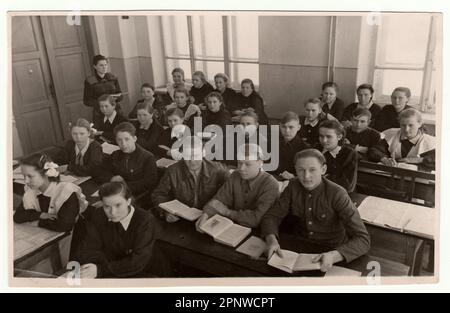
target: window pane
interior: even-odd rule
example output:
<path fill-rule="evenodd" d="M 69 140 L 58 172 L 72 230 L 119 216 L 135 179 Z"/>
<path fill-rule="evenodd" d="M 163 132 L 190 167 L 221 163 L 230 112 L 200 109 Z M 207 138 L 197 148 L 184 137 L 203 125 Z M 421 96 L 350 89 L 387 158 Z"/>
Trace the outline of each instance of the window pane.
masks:
<path fill-rule="evenodd" d="M 420 97 L 422 87 L 423 71 L 401 70 L 375 70 L 375 82 L 374 87 L 377 95 L 381 95 L 390 96 L 393 90 L 397 87 L 402 86 L 410 88 L 413 98 L 416 99 Z"/>
<path fill-rule="evenodd" d="M 256 86 L 259 86 L 259 64 L 235 63 L 230 63 L 230 73 L 231 87 L 235 89 L 240 89 L 240 83 L 244 78 L 249 78 L 253 81 Z"/>
<path fill-rule="evenodd" d="M 223 37 L 222 16 L 193 16 L 192 19 L 193 34 L 194 50 L 195 58 L 218 58 L 223 59 L 224 55 L 223 50 Z"/>
<path fill-rule="evenodd" d="M 245 16 L 234 16 L 229 18 L 229 44 L 230 58 L 233 60 L 249 60 L 256 61 L 259 59 L 258 36 L 258 15 L 247 15 Z"/>
<path fill-rule="evenodd" d="M 187 16 L 162 16 L 163 34 L 165 49 L 166 56 L 171 57 L 189 57 L 189 43 L 187 27 Z"/>
<path fill-rule="evenodd" d="M 172 82 L 172 77 L 171 73 L 174 68 L 179 67 L 183 69 L 185 74 L 185 80 L 187 81 L 191 81 L 191 75 L 192 77 L 191 70 L 190 60 L 185 60 L 167 59 L 166 61 L 168 80 L 168 82 Z"/>
<path fill-rule="evenodd" d="M 431 18 L 428 14 L 413 15 L 403 14 L 382 16 L 381 35 L 379 43 L 379 51 L 377 57 L 377 65 L 392 65 L 415 66 L 420 67 L 424 66 L 429 35 L 429 29 Z"/>
<path fill-rule="evenodd" d="M 214 78 L 215 74 L 220 73 L 224 73 L 224 63 L 222 62 L 199 61 L 198 61 L 196 61 L 195 64 L 195 69 L 199 71 L 203 71 L 206 76 L 207 80 L 214 86 Z"/>

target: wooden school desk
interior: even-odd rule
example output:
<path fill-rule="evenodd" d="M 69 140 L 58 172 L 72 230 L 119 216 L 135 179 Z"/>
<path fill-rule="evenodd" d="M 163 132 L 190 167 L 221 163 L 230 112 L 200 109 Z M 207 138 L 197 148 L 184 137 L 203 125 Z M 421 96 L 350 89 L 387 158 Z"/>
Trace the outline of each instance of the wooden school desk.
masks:
<path fill-rule="evenodd" d="M 158 236 L 156 245 L 164 255 L 175 267 L 179 265 L 186 267 L 195 269 L 197 277 L 283 277 L 298 276 L 319 277 L 325 275 L 319 271 L 314 271 L 298 272 L 293 274 L 289 274 L 268 265 L 267 260 L 263 257 L 257 260 L 252 259 L 248 256 L 235 251 L 236 248 L 231 247 L 215 242 L 211 236 L 197 232 L 195 228 L 195 223 L 182 220 L 175 223 L 167 223 L 160 219 L 155 219 L 158 229 Z M 323 246 L 299 239 L 287 234 L 280 234 L 280 243 L 282 248 L 294 251 L 306 253 L 320 253 L 331 250 Z M 372 259 L 368 256 L 364 256 L 348 264 L 336 264 L 346 268 L 361 272 L 364 277 L 368 274 L 367 265 Z M 181 273 L 181 277 L 187 277 Z"/>
<path fill-rule="evenodd" d="M 429 262 L 434 263 L 434 247 L 435 243 L 433 235 L 428 233 L 411 233 L 385 226 L 377 225 L 364 221 L 365 225 L 371 236 L 371 249 L 369 254 L 373 256 L 380 256 L 406 265 L 410 268 L 409 275 L 416 276 L 420 276 L 424 249 L 424 244 L 428 244 L 431 248 Z M 356 193 L 351 193 L 350 196 L 356 207 L 359 207 L 363 200 L 369 196 Z M 434 271 L 434 266 L 429 266 L 429 271 Z M 424 210 L 429 210 L 431 208 L 423 207 Z"/>
<path fill-rule="evenodd" d="M 27 223 L 22 224 L 14 224 L 14 241 L 13 245 L 14 253 L 14 275 L 21 276 L 21 271 L 27 271 L 32 269 L 41 262 L 45 260 L 49 260 L 52 272 L 47 274 L 54 274 L 61 270 L 63 266 L 61 260 L 60 246 L 59 245 L 64 238 L 68 237 L 70 233 L 56 232 L 41 228 Z"/>
<path fill-rule="evenodd" d="M 395 167 L 391 167 L 376 163 L 360 160 L 358 167 L 357 191 L 363 193 L 395 200 L 422 204 L 433 208 L 435 204 L 435 174 L 428 170 L 421 168 L 417 171 Z"/>

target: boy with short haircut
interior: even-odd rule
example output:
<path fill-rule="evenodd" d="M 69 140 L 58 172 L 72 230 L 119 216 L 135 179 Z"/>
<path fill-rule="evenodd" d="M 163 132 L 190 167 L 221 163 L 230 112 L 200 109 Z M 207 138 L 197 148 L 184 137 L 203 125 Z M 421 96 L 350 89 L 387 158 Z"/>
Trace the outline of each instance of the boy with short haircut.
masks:
<path fill-rule="evenodd" d="M 299 135 L 299 132 L 301 128 L 299 116 L 293 112 L 287 112 L 282 119 L 280 123 L 279 159 L 278 168 L 272 173 L 280 176 L 283 180 L 289 180 L 295 177 L 295 169 L 293 161 L 296 153 L 309 148 L 309 145 L 302 140 Z"/>
<path fill-rule="evenodd" d="M 204 213 L 197 223 L 197 230 L 201 231 L 199 227 L 210 217 L 219 214 L 226 217 L 243 226 L 254 228 L 258 227 L 262 217 L 278 198 L 279 194 L 279 185 L 275 178 L 262 170 L 263 162 L 263 157 L 261 148 L 255 144 L 246 144 L 239 147 L 238 152 L 238 167 L 236 171 L 232 173 L 230 177 L 211 200 L 203 208 Z"/>
<path fill-rule="evenodd" d="M 350 262 L 367 253 L 370 248 L 370 237 L 354 204 L 344 188 L 323 177 L 327 170 L 326 161 L 321 152 L 315 149 L 309 149 L 299 152 L 295 157 L 295 166 L 298 176 L 298 180 L 292 180 L 273 207 L 265 214 L 261 222 L 262 237 L 266 240 L 268 247 L 267 253 L 269 258 L 276 252 L 282 258 L 282 253 L 278 241 L 279 227 L 285 218 L 290 218 L 290 232 L 312 241 L 317 242 L 334 250 L 319 255 L 314 261 L 321 263 L 321 270 L 325 272 L 331 269 L 333 264 L 343 261 Z"/>
<path fill-rule="evenodd" d="M 360 108 L 356 108 L 352 114 L 352 124 L 347 130 L 346 138 L 348 141 L 347 143 L 353 147 L 358 153 L 365 155 L 371 147 L 375 146 L 381 140 L 381 136 L 379 132 L 374 129 L 369 127 L 371 122 L 371 118 L 372 114 L 368 109 Z"/>

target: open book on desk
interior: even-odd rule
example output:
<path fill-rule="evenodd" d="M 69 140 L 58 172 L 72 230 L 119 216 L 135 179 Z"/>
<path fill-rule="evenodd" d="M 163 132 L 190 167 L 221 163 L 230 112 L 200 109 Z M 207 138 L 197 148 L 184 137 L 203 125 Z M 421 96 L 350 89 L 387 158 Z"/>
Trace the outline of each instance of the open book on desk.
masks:
<path fill-rule="evenodd" d="M 295 252 L 287 250 L 281 250 L 283 255 L 283 259 L 276 253 L 274 253 L 268 262 L 268 265 L 272 266 L 281 270 L 292 274 L 293 272 L 302 271 L 320 270 L 320 262 L 313 263 L 313 259 L 319 255 L 317 254 L 299 254 Z"/>
<path fill-rule="evenodd" d="M 163 209 L 165 211 L 169 213 L 180 217 L 185 219 L 189 221 L 194 221 L 198 219 L 203 213 L 200 209 L 192 208 L 188 206 L 177 200 L 172 200 L 174 201 L 171 201 L 159 204 L 159 207 Z"/>
<path fill-rule="evenodd" d="M 358 208 L 360 214 L 362 219 L 367 222 L 375 225 L 392 229 L 399 231 L 433 239 L 434 238 L 435 222 L 435 209 L 417 205 L 381 198 L 371 196 L 367 196 L 361 203 Z"/>
<path fill-rule="evenodd" d="M 213 237 L 215 241 L 232 247 L 235 247 L 251 233 L 251 228 L 246 227 L 236 224 L 231 220 L 218 214 L 216 214 L 200 226 L 200 229 Z"/>

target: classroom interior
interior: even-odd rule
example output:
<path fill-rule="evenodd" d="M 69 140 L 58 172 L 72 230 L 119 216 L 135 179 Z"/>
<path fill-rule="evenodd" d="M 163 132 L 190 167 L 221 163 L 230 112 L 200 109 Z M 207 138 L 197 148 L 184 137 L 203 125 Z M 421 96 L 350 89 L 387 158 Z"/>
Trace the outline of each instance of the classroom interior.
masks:
<path fill-rule="evenodd" d="M 17 160 L 36 152 L 47 151 L 71 138 L 69 124 L 82 117 L 92 121 L 92 108 L 85 106 L 83 100 L 85 78 L 93 74 L 92 58 L 100 53 L 108 58 L 110 72 L 118 77 L 123 97 L 120 106 L 126 116 L 140 98 L 141 84 L 148 83 L 155 87 L 156 94 L 164 95 L 174 67 L 182 67 L 188 83 L 194 71 L 203 71 L 213 87 L 215 73 L 226 73 L 230 78 L 230 86 L 239 92 L 242 79 L 251 78 L 264 101 L 264 108 L 271 124 L 276 125 L 287 111 L 293 111 L 301 116 L 305 114 L 303 103 L 307 99 L 320 96 L 322 83 L 332 81 L 339 85 L 339 96 L 346 105 L 357 102 L 356 87 L 365 83 L 372 84 L 375 91 L 373 101 L 383 107 L 391 103 L 391 91 L 398 86 L 408 86 L 412 92 L 409 104 L 421 112 L 427 133 L 439 139 L 439 112 L 442 96 L 442 16 L 435 14 L 380 13 L 320 14 L 289 13 L 285 14 L 215 13 L 141 14 L 134 12 L 129 15 L 86 15 L 82 16 L 38 15 L 15 15 L 11 17 L 11 68 L 12 90 L 11 112 L 12 126 L 12 159 Z M 435 276 L 436 236 L 439 232 L 435 200 L 436 170 L 393 168 L 362 160 L 359 164 L 356 193 L 350 197 L 358 206 L 369 196 L 409 204 L 397 210 L 410 210 L 429 223 L 423 232 L 410 232 L 387 225 L 365 222 L 371 237 L 371 249 L 365 259 L 352 264 L 349 268 L 367 274 L 367 260 L 380 262 L 384 276 Z M 265 262 L 250 259 L 195 232 L 191 225 L 183 221 L 175 228 L 160 221 L 158 228 L 164 235 L 159 247 L 176 266 L 175 277 L 231 277 L 290 276 L 268 267 Z M 69 234 L 38 234 L 35 229 L 16 230 L 16 225 L 11 221 L 14 228 L 14 242 L 35 236 L 43 239 L 39 247 L 29 247 L 14 259 L 14 277 L 55 277 L 67 270 Z M 79 182 L 88 199 L 99 188 L 87 182 Z M 21 202 L 21 186 L 14 182 L 14 206 Z M 319 248 L 311 244 L 313 252 Z M 286 239 L 286 246 L 293 244 Z"/>

